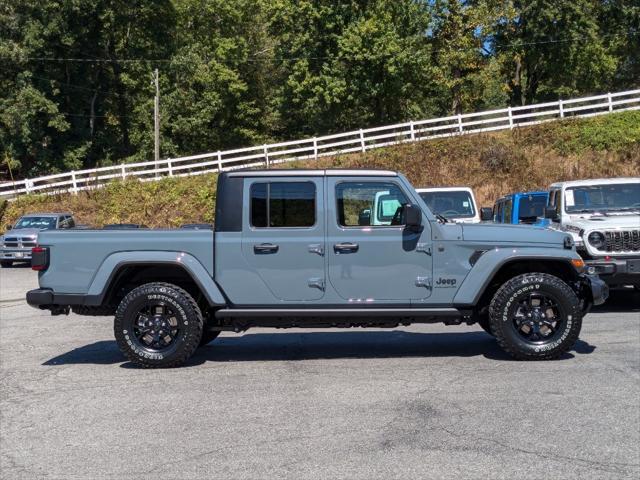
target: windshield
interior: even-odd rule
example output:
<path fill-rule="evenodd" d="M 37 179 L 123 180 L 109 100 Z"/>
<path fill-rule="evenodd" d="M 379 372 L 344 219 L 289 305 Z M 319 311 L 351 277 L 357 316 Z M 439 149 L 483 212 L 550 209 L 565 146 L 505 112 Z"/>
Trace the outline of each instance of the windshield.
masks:
<path fill-rule="evenodd" d="M 626 183 L 622 184 L 615 184 L 571 187 L 566 189 L 565 194 L 565 209 L 567 213 L 617 212 L 632 211 L 636 211 L 640 210 L 640 183 Z"/>
<path fill-rule="evenodd" d="M 442 215 L 448 218 L 466 218 L 475 216 L 475 211 L 471 194 L 467 191 L 434 191 L 430 192 L 419 192 L 419 194 L 433 213 L 437 215 Z"/>
<path fill-rule="evenodd" d="M 14 229 L 23 229 L 30 228 L 43 230 L 48 229 L 55 229 L 56 225 L 56 217 L 49 217 L 32 216 L 28 217 L 23 217 L 15 224 Z"/>
<path fill-rule="evenodd" d="M 520 221 L 533 219 L 544 216 L 544 209 L 547 203 L 547 195 L 528 195 L 520 198 L 518 215 Z"/>

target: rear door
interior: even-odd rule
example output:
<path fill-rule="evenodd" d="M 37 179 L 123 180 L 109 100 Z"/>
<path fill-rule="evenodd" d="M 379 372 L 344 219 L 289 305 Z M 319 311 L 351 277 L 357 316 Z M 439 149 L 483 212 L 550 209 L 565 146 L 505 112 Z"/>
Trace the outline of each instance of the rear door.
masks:
<path fill-rule="evenodd" d="M 257 177 L 246 179 L 244 183 L 244 197 L 249 199 L 248 225 L 243 228 L 242 241 L 242 252 L 247 263 L 258 275 L 276 299 L 289 302 L 317 300 L 324 296 L 325 278 L 324 251 L 325 234 L 324 185 L 322 177 Z"/>
<path fill-rule="evenodd" d="M 396 177 L 375 179 L 354 177 L 346 179 L 328 176 L 327 181 L 328 208 L 327 223 L 327 240 L 328 276 L 332 287 L 342 300 L 351 303 L 408 303 L 412 300 L 421 300 L 430 296 L 432 271 L 430 227 L 424 215 L 422 232 L 412 232 L 405 228 L 399 210 L 403 204 L 415 202 Z"/>

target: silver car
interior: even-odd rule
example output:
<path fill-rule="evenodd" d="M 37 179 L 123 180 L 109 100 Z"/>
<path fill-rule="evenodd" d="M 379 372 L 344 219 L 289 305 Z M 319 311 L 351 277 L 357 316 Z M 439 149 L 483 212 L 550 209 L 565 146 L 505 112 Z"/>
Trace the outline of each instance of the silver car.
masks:
<path fill-rule="evenodd" d="M 31 250 L 37 243 L 38 233 L 44 230 L 63 229 L 73 228 L 75 224 L 73 217 L 70 213 L 37 213 L 22 216 L 13 226 L 9 226 L 7 232 L 0 237 L 0 265 L 5 268 L 11 266 L 15 262 L 31 262 Z"/>

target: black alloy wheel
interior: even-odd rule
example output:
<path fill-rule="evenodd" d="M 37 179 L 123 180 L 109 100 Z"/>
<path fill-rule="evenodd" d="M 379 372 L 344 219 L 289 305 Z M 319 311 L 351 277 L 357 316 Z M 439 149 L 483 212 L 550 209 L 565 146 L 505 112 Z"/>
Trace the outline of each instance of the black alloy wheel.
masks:
<path fill-rule="evenodd" d="M 519 305 L 513 317 L 514 326 L 523 339 L 533 343 L 540 342 L 547 342 L 558 336 L 558 334 L 561 330 L 565 315 L 560 305 L 553 297 L 548 294 L 542 293 L 531 293 L 526 297 L 519 301 Z"/>
<path fill-rule="evenodd" d="M 501 347 L 514 358 L 524 360 L 543 360 L 557 358 L 569 351 L 578 339 L 582 323 L 581 302 L 576 292 L 564 281 L 556 276 L 545 273 L 527 273 L 515 277 L 505 282 L 494 295 L 489 308 L 489 323 L 490 329 Z"/>
<path fill-rule="evenodd" d="M 134 289 L 126 295 L 117 308 L 114 323 L 114 332 L 119 348 L 129 360 L 136 364 L 147 368 L 154 367 L 175 367 L 181 365 L 194 353 L 200 342 L 203 334 L 203 317 L 200 309 L 191 295 L 181 287 L 167 283 L 155 282 L 142 285 Z"/>

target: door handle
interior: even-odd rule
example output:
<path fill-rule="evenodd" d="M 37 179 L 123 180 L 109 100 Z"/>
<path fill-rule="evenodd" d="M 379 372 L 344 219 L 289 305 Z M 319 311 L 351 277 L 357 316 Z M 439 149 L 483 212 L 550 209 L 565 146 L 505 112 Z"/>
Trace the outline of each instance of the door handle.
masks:
<path fill-rule="evenodd" d="M 345 242 L 343 243 L 339 243 L 334 245 L 334 251 L 336 254 L 349 253 L 354 253 L 358 251 L 359 247 L 360 246 L 356 243 L 349 242 Z"/>
<path fill-rule="evenodd" d="M 311 244 L 309 245 L 308 246 L 308 252 L 310 253 L 314 253 L 319 255 L 322 256 L 324 255 L 324 249 L 322 245 L 320 244 Z"/>
<path fill-rule="evenodd" d="M 277 253 L 279 249 L 279 246 L 274 244 L 268 243 L 261 243 L 263 244 L 258 244 L 254 245 L 253 249 L 255 254 L 266 254 Z"/>

